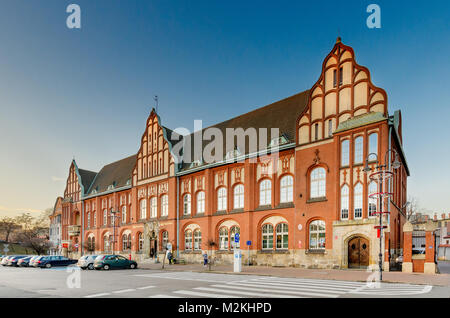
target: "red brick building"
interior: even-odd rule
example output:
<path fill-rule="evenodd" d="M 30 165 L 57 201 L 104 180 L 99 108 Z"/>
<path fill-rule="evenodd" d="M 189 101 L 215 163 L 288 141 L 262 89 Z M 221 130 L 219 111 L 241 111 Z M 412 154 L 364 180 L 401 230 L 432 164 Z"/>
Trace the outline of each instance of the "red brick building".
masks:
<path fill-rule="evenodd" d="M 383 217 L 386 235 L 383 244 L 385 268 L 402 250 L 402 227 L 405 222 L 406 182 L 409 172 L 402 146 L 402 124 L 400 111 L 389 113 L 386 91 L 373 85 L 368 69 L 356 63 L 354 50 L 338 40 L 318 70 L 319 78 L 310 89 L 192 134 L 181 136 L 164 126 L 155 109 L 150 112 L 141 140 L 141 146 L 136 154 L 103 167 L 98 173 L 80 169 L 72 162 L 62 205 L 62 242 L 68 245 L 68 250 L 82 253 L 114 251 L 140 260 L 162 253 L 167 243 L 171 243 L 175 254 L 189 262 L 200 261 L 202 251 L 208 251 L 220 262 L 231 262 L 235 233 L 240 233 L 244 262 L 249 256 L 254 264 L 339 268 L 367 266 L 378 262 L 379 245 L 375 226 L 378 222 L 377 201 L 369 198 L 369 193 L 377 192 L 377 187 L 363 170 L 368 153 L 376 153 L 380 164 L 390 165 L 397 159 L 403 164 L 395 172 L 389 190 L 393 195 L 383 209 L 391 212 Z M 257 129 L 279 129 L 275 135 L 257 136 L 259 149 L 248 146 L 226 149 L 227 128 Z M 222 159 L 211 162 L 202 157 L 209 145 L 208 129 L 223 135 L 223 149 L 215 148 L 212 152 L 215 156 L 223 150 Z M 193 160 L 179 162 L 175 154 L 182 148 L 183 153 L 192 152 Z M 375 172 L 377 163 L 373 154 L 368 166 Z M 385 156 L 387 149 L 397 150 L 398 159 L 390 152 Z M 246 241 L 252 241 L 248 249 Z"/>

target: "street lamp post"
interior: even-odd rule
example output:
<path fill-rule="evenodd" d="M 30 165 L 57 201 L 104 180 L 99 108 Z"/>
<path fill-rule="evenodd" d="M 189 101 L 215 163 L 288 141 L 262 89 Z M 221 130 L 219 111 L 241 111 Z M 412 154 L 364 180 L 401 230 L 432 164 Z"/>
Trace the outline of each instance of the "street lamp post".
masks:
<path fill-rule="evenodd" d="M 379 225 L 374 227 L 378 230 L 379 235 L 379 278 L 382 282 L 383 261 L 383 252 L 382 248 L 383 234 L 383 229 L 388 226 L 383 226 L 383 214 L 388 214 L 388 211 L 383 211 L 384 198 L 388 198 L 393 194 L 387 191 L 383 191 L 383 187 L 386 181 L 390 181 L 393 175 L 393 169 L 397 169 L 402 165 L 398 160 L 398 154 L 396 150 L 392 149 L 388 149 L 385 154 L 385 164 L 381 166 L 381 164 L 376 153 L 371 153 L 366 157 L 365 166 L 363 170 L 366 174 L 372 172 L 369 176 L 370 179 L 376 181 L 378 184 L 378 192 L 376 193 L 369 194 L 369 198 L 373 198 L 376 197 L 379 201 L 379 207 L 377 212 L 374 213 L 379 214 Z M 372 155 L 376 157 L 375 163 L 377 164 L 376 169 L 377 171 L 373 172 L 369 165 L 369 159 Z M 395 154 L 395 159 L 391 167 L 390 161 L 388 166 L 387 155 L 391 152 Z M 390 203 L 388 200 L 388 204 Z M 389 189 L 390 192 L 390 186 Z"/>
<path fill-rule="evenodd" d="M 112 249 L 112 253 L 114 253 L 116 246 L 115 247 L 116 239 L 116 218 L 118 217 L 118 213 L 120 213 L 120 211 L 116 210 L 115 212 L 112 207 L 110 210 L 110 214 L 112 218 L 113 222 L 113 239 L 112 243 L 113 243 Z"/>

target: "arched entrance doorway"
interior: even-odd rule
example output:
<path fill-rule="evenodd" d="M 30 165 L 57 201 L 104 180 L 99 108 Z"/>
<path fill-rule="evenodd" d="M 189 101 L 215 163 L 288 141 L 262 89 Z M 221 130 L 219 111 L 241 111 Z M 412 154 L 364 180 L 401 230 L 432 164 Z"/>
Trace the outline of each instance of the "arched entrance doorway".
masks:
<path fill-rule="evenodd" d="M 357 236 L 348 241 L 348 268 L 366 268 L 369 264 L 369 241 L 365 238 Z"/>

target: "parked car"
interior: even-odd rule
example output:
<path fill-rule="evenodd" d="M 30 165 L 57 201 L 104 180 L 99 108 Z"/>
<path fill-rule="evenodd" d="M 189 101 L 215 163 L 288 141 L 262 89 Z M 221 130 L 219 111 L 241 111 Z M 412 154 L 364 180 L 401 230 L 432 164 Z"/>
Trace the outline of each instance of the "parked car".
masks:
<path fill-rule="evenodd" d="M 84 270 L 86 269 L 93 270 L 94 268 L 94 262 L 98 255 L 84 255 L 79 259 L 77 264 L 80 268 Z"/>
<path fill-rule="evenodd" d="M 43 257 L 44 256 L 39 256 L 39 255 L 37 256 L 33 256 L 29 261 L 29 262 L 28 266 L 30 267 L 34 266 L 35 261 Z"/>
<path fill-rule="evenodd" d="M 18 261 L 23 258 L 28 257 L 27 255 L 16 255 L 14 256 L 9 258 L 7 264 L 7 266 L 13 266 L 17 267 L 18 265 Z"/>
<path fill-rule="evenodd" d="M 95 260 L 94 264 L 94 268 L 97 270 L 104 269 L 104 270 L 115 269 L 126 269 L 124 268 L 136 269 L 138 264 L 134 261 L 126 258 L 120 255 L 99 255 Z"/>
<path fill-rule="evenodd" d="M 18 260 L 17 265 L 17 266 L 22 267 L 27 267 L 29 266 L 29 262 L 33 256 L 29 256 L 22 258 Z"/>
<path fill-rule="evenodd" d="M 14 256 L 15 255 L 7 255 L 9 256 L 4 256 L 6 257 L 2 258 L 1 265 L 6 266 L 7 266 L 8 259 Z"/>
<path fill-rule="evenodd" d="M 34 267 L 46 268 L 50 268 L 56 266 L 67 266 L 78 263 L 77 262 L 77 260 L 71 259 L 61 256 L 43 256 L 34 262 Z"/>

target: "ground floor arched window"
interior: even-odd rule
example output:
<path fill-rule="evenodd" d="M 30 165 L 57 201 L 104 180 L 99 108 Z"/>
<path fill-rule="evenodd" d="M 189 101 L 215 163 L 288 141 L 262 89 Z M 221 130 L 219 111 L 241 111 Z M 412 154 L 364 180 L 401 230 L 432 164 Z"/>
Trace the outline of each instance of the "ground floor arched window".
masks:
<path fill-rule="evenodd" d="M 271 224 L 264 224 L 262 227 L 262 249 L 273 249 L 273 225 Z"/>
<path fill-rule="evenodd" d="M 192 250 L 192 231 L 190 230 L 186 230 L 185 233 L 185 250 L 189 251 Z"/>
<path fill-rule="evenodd" d="M 325 249 L 325 236 L 326 232 L 325 223 L 323 220 L 315 220 L 310 223 L 309 228 L 309 249 Z"/>
<path fill-rule="evenodd" d="M 144 236 L 142 232 L 141 231 L 138 235 L 138 251 L 143 251 L 144 241 Z"/>
<path fill-rule="evenodd" d="M 219 231 L 219 249 L 222 250 L 228 250 L 229 242 L 228 232 L 228 228 L 224 227 L 221 227 Z"/>
<path fill-rule="evenodd" d="M 288 224 L 285 223 L 281 223 L 276 226 L 276 249 L 288 249 Z"/>

